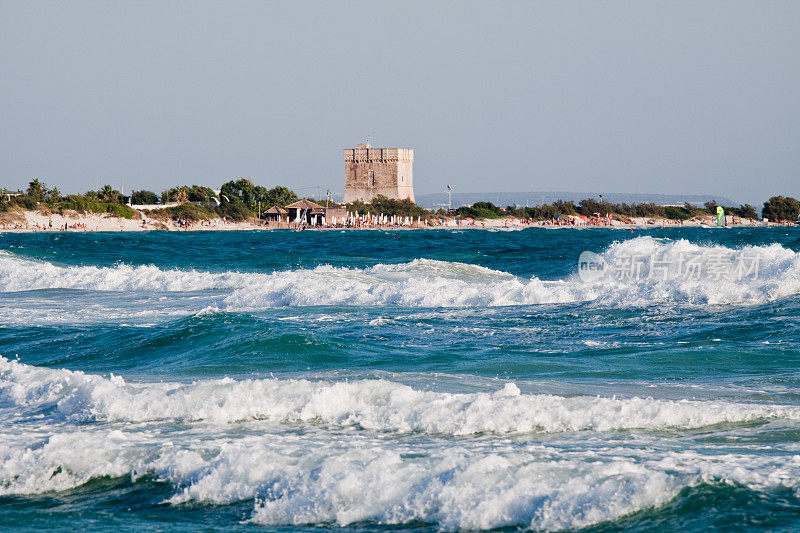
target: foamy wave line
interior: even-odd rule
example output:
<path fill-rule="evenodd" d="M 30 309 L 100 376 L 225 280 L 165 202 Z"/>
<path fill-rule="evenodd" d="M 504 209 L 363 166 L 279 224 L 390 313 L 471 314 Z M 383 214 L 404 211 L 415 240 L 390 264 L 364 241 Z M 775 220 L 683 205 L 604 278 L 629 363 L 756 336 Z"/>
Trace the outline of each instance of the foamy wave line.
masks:
<path fill-rule="evenodd" d="M 395 454 L 373 458 L 347 457 L 330 465 L 324 464 L 321 472 L 293 472 L 294 478 L 275 496 L 257 502 L 253 522 L 269 526 L 333 524 L 343 526 L 364 522 L 399 525 L 416 522 L 434 523 L 442 530 L 480 530 L 514 526 L 540 530 L 572 530 L 623 517 L 637 511 L 664 505 L 676 496 L 682 488 L 703 483 L 738 483 L 756 490 L 784 487 L 797 489 L 797 476 L 800 472 L 800 458 L 755 457 L 738 454 L 709 456 L 691 452 L 668 453 L 662 460 L 643 454 L 638 457 L 626 456 L 626 450 L 614 457 L 588 452 L 569 454 L 543 447 L 532 452 L 448 455 L 430 464 L 410 465 Z M 172 501 L 186 501 L 194 487 L 190 487 Z"/>
<path fill-rule="evenodd" d="M 106 378 L 81 372 L 34 367 L 0 357 L 0 406 L 15 410 L 51 410 L 53 416 L 73 421 L 107 421 L 140 422 L 169 420 L 226 424 L 248 420 L 262 420 L 268 422 L 321 423 L 338 426 L 353 426 L 378 431 L 455 435 L 585 431 L 605 431 L 631 429 L 697 428 L 724 423 L 737 423 L 776 419 L 800 420 L 800 408 L 712 401 L 675 401 L 647 398 L 565 397 L 542 394 L 522 394 L 516 384 L 508 383 L 496 393 L 447 393 L 418 390 L 406 385 L 386 380 L 362 380 L 342 382 L 268 379 L 233 380 L 229 378 L 196 382 L 191 384 L 165 383 L 138 384 L 126 383 L 119 375 Z"/>
<path fill-rule="evenodd" d="M 680 452 L 618 447 L 604 443 L 585 451 L 537 444 L 516 445 L 458 441 L 418 448 L 412 444 L 349 433 L 347 439 L 325 439 L 310 433 L 302 436 L 273 434 L 198 439 L 196 434 L 170 433 L 168 437 L 149 432 L 89 429 L 58 428 L 55 434 L 38 438 L 23 434 L 0 435 L 0 494 L 31 494 L 75 488 L 92 479 L 105 476 L 137 478 L 148 473 L 175 485 L 177 492 L 164 503 L 199 502 L 217 504 L 255 500 L 251 522 L 272 526 L 297 525 L 405 524 L 424 521 L 445 530 L 481 529 L 514 526 L 545 530 L 580 528 L 667 503 L 684 487 L 704 482 L 742 484 L 758 491 L 785 487 L 797 490 L 800 473 L 800 456 L 684 451 Z"/>
<path fill-rule="evenodd" d="M 46 289 L 71 289 L 124 292 L 137 291 L 169 292 L 182 291 L 194 291 L 214 289 L 232 289 L 246 285 L 253 275 L 230 272 L 217 274 L 197 271 L 163 270 L 153 266 L 133 266 L 122 264 L 112 267 L 80 266 L 62 267 L 46 262 L 23 259 L 0 250 L 0 291 L 7 292 Z"/>
<path fill-rule="evenodd" d="M 422 259 L 399 265 L 378 265 L 365 269 L 345 269 L 328 267 L 276 273 L 258 283 L 252 283 L 233 292 L 225 300 L 228 310 L 248 310 L 272 307 L 327 304 L 332 305 L 430 307 L 501 306 L 586 302 L 595 302 L 602 305 L 637 306 L 665 302 L 693 304 L 759 304 L 800 294 L 800 254 L 777 245 L 744 248 L 736 250 L 719 246 L 699 246 L 684 240 L 665 242 L 647 236 L 612 244 L 603 255 L 609 264 L 624 264 L 626 259 L 648 257 L 655 265 L 678 264 L 689 255 L 698 264 L 735 264 L 746 259 L 748 265 L 757 265 L 757 271 L 739 279 L 706 276 L 695 279 L 681 275 L 673 268 L 665 276 L 649 275 L 647 262 L 640 276 L 632 279 L 607 276 L 584 282 L 576 274 L 564 280 L 544 281 L 537 278 L 525 279 L 479 266 Z"/>
<path fill-rule="evenodd" d="M 646 236 L 612 244 L 601 256 L 610 264 L 621 264 L 632 257 L 648 257 L 656 264 L 677 264 L 689 254 L 695 262 L 735 263 L 745 257 L 750 264 L 757 261 L 757 274 L 738 279 L 716 279 L 712 276 L 693 279 L 668 273 L 665 277 L 644 275 L 634 279 L 618 279 L 607 276 L 585 282 L 574 276 L 558 281 L 544 281 L 537 278 L 526 279 L 475 265 L 420 259 L 397 265 L 378 265 L 364 269 L 321 266 L 311 269 L 277 272 L 270 274 L 228 272 L 216 273 L 159 269 L 153 266 L 65 267 L 22 259 L 0 251 L 0 292 L 53 288 L 118 291 L 188 291 L 228 289 L 232 292 L 224 299 L 225 310 L 244 311 L 273 307 L 323 305 L 435 307 L 500 306 L 579 302 L 591 301 L 606 305 L 649 305 L 660 302 L 699 304 L 758 304 L 800 294 L 800 254 L 777 245 L 732 249 L 719 246 L 699 246 L 684 240 L 666 243 Z"/>

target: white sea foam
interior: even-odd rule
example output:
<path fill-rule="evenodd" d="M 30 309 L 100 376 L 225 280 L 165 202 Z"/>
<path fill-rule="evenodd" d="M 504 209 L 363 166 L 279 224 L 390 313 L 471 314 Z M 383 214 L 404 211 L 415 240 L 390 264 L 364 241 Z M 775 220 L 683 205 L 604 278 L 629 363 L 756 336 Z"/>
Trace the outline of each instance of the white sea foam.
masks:
<path fill-rule="evenodd" d="M 549 529 L 584 525 L 605 520 L 667 501 L 683 485 L 698 478 L 697 470 L 676 476 L 631 457 L 568 453 L 540 445 L 483 447 L 467 442 L 424 448 L 352 434 L 348 440 L 322 440 L 316 435 L 306 436 L 274 434 L 202 440 L 173 432 L 168 440 L 144 433 L 89 429 L 74 430 L 36 439 L 21 437 L 0 440 L 0 495 L 29 494 L 71 489 L 99 476 L 139 476 L 150 473 L 177 486 L 177 491 L 167 503 L 201 502 L 219 504 L 256 499 L 252 521 L 268 525 L 314 524 L 349 524 L 366 521 L 397 525 L 418 520 L 437 524 L 444 529 L 471 529 L 518 525 Z M 685 467 L 678 456 L 671 461 L 670 468 Z"/>
<path fill-rule="evenodd" d="M 800 254 L 777 245 L 732 249 L 719 246 L 700 246 L 684 240 L 665 242 L 647 236 L 612 244 L 601 257 L 610 264 L 623 264 L 631 258 L 646 258 L 637 278 L 606 276 L 585 283 L 576 275 L 558 281 L 544 281 L 537 278 L 525 279 L 479 266 L 423 259 L 396 265 L 379 265 L 362 269 L 325 266 L 266 274 L 229 272 L 217 273 L 160 269 L 154 266 L 66 267 L 22 259 L 0 251 L 0 291 L 6 292 L 48 288 L 61 288 L 115 291 L 194 291 L 221 289 L 230 291 L 224 300 L 224 310 L 251 310 L 271 307 L 325 305 L 430 307 L 501 306 L 594 301 L 602 305 L 650 305 L 661 302 L 696 304 L 742 304 L 763 303 L 800 294 Z M 703 265 L 733 264 L 744 261 L 758 269 L 739 279 L 706 275 L 696 277 L 677 274 L 674 269 L 687 257 Z M 671 271 L 656 270 L 657 265 L 674 265 Z"/>
<path fill-rule="evenodd" d="M 384 524 L 402 524 L 415 521 L 431 522 L 446 530 L 471 530 L 515 526 L 529 527 L 536 530 L 557 530 L 581 528 L 664 504 L 685 487 L 702 482 L 734 482 L 759 490 L 781 487 L 797 488 L 796 476 L 800 471 L 800 457 L 756 457 L 739 454 L 705 455 L 694 452 L 668 453 L 664 460 L 646 452 L 632 455 L 622 450 L 586 451 L 571 453 L 545 446 L 479 451 L 459 446 L 441 451 L 427 461 L 405 462 L 399 453 L 375 453 L 371 450 L 350 452 L 321 463 L 317 469 L 294 469 L 288 480 L 280 479 L 277 490 L 258 504 L 253 521 L 267 525 L 331 523 L 342 526 L 366 521 Z M 191 486 L 176 501 L 192 494 Z"/>
<path fill-rule="evenodd" d="M 39 411 L 51 409 L 52 416 L 70 421 L 148 422 L 153 421 L 202 421 L 221 424 L 250 420 L 258 420 L 275 423 L 320 423 L 342 427 L 355 427 L 377 431 L 454 435 L 592 431 L 597 432 L 631 429 L 699 428 L 724 423 L 736 423 L 782 419 L 800 421 L 800 408 L 715 401 L 663 400 L 648 398 L 616 398 L 584 396 L 566 397 L 544 394 L 523 394 L 511 381 L 495 393 L 449 393 L 420 390 L 389 380 L 317 381 L 285 379 L 207 380 L 189 384 L 169 383 L 129 384 L 117 375 L 110 378 L 73 371 L 34 367 L 0 357 L 0 409 Z"/>
<path fill-rule="evenodd" d="M 551 530 L 583 527 L 666 503 L 684 487 L 703 482 L 732 482 L 760 491 L 786 487 L 797 490 L 800 473 L 800 456 L 775 453 L 746 454 L 736 452 L 716 453 L 712 450 L 668 451 L 649 441 L 640 447 L 618 447 L 615 442 L 594 441 L 590 447 L 505 441 L 489 442 L 481 439 L 409 442 L 376 438 L 360 431 L 336 436 L 317 431 L 298 433 L 260 431 L 255 434 L 235 436 L 200 434 L 194 432 L 102 429 L 90 426 L 81 428 L 56 428 L 54 435 L 0 434 L 0 494 L 30 494 L 69 489 L 101 476 L 140 476 L 148 473 L 175 485 L 175 492 L 165 503 L 203 502 L 217 504 L 255 500 L 251 521 L 265 525 L 330 524 L 342 526 L 361 522 L 403 524 L 418 521 L 432 523 L 445 530 L 480 529 L 514 526 Z"/>
<path fill-rule="evenodd" d="M 200 502 L 217 504 L 253 500 L 252 521 L 264 525 L 381 523 L 400 524 L 422 521 L 449 530 L 518 526 L 551 530 L 583 527 L 666 503 L 684 487 L 703 482 L 733 482 L 761 491 L 784 487 L 799 491 L 800 455 L 778 443 L 755 453 L 731 440 L 720 450 L 714 442 L 694 441 L 690 449 L 673 447 L 664 431 L 686 439 L 684 430 L 723 423 L 762 422 L 761 426 L 794 426 L 800 418 L 800 407 L 713 401 L 669 401 L 646 398 L 570 397 L 523 393 L 510 381 L 493 393 L 448 393 L 419 390 L 390 380 L 361 380 L 345 382 L 294 380 L 206 380 L 193 383 L 129 383 L 116 375 L 109 378 L 72 371 L 34 367 L 0 357 L 0 494 L 30 494 L 71 489 L 99 476 L 141 476 L 150 473 L 176 487 L 166 503 Z M 744 424 L 736 431 L 752 431 L 752 424 Z M 543 440 L 535 432 L 550 433 Z"/>
<path fill-rule="evenodd" d="M 122 291 L 126 292 L 141 291 L 163 292 L 168 291 L 197 291 L 201 290 L 235 288 L 243 286 L 248 282 L 249 275 L 231 272 L 217 274 L 197 271 L 163 270 L 153 266 L 133 266 L 122 264 L 112 267 L 80 266 L 61 267 L 47 262 L 24 259 L 4 251 L 0 251 L 0 292 L 11 292 L 44 289 L 75 289 L 101 291 Z"/>
<path fill-rule="evenodd" d="M 624 458 L 590 463 L 587 457 L 560 457 L 557 451 L 546 447 L 524 447 L 520 449 L 477 450 L 457 445 L 447 449 L 440 449 L 422 460 L 408 461 L 396 450 L 366 449 L 352 450 L 317 462 L 313 470 L 298 464 L 281 476 L 276 490 L 258 502 L 253 522 L 273 526 L 288 524 L 333 524 L 343 526 L 361 522 L 400 524 L 418 521 L 434 523 L 443 530 L 486 529 L 508 526 L 527 526 L 537 529 L 559 529 L 585 526 L 666 502 L 680 489 L 680 480 Z M 192 495 L 192 486 L 177 498 Z"/>

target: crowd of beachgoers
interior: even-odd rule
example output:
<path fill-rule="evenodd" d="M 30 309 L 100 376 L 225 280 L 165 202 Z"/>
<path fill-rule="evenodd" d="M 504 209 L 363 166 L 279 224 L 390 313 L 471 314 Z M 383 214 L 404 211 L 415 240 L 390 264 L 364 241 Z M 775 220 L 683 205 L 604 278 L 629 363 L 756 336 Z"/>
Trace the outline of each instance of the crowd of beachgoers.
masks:
<path fill-rule="evenodd" d="M 338 220 L 333 224 L 318 223 L 314 226 L 296 222 L 270 222 L 262 220 L 234 221 L 225 217 L 194 221 L 186 219 L 166 220 L 155 219 L 142 212 L 136 217 L 129 219 L 108 214 L 84 214 L 76 213 L 50 214 L 34 211 L 20 211 L 15 213 L 13 218 L 0 222 L 0 231 L 13 232 L 70 231 L 76 232 L 99 231 L 145 231 L 154 230 L 177 231 L 254 230 L 290 229 L 298 230 L 313 229 L 517 229 L 532 227 L 557 228 L 615 228 L 619 229 L 669 227 L 704 227 L 717 225 L 715 217 L 699 217 L 688 220 L 677 220 L 640 217 L 622 221 L 609 217 L 593 217 L 571 216 L 539 221 L 513 217 L 476 220 L 471 218 L 442 217 L 425 219 L 412 217 L 357 216 Z M 726 226 L 774 226 L 791 225 L 791 223 L 769 223 L 752 219 L 726 216 Z"/>

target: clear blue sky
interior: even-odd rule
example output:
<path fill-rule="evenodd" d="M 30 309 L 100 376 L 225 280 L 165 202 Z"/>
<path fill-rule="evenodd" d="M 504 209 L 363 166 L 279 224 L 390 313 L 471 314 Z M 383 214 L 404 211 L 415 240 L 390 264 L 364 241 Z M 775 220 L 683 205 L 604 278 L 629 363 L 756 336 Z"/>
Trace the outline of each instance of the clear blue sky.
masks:
<path fill-rule="evenodd" d="M 257 184 L 343 189 L 342 150 L 371 136 L 375 146 L 414 147 L 416 192 L 439 192 L 449 183 L 462 192 L 552 190 L 649 193 L 716 193 L 743 202 L 760 202 L 773 193 L 800 196 L 800 2 L 736 1 L 682 2 L 223 2 L 53 2 L 0 0 L 0 187 L 21 188 L 34 176 L 71 193 L 106 184 L 159 191 L 178 182 L 216 186 L 233 177 L 248 176 Z"/>

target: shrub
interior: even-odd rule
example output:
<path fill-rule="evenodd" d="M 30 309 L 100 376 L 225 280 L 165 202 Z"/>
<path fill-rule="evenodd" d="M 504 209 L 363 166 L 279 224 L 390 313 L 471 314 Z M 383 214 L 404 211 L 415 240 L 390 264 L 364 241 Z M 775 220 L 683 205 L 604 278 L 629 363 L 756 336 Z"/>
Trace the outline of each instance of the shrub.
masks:
<path fill-rule="evenodd" d="M 223 216 L 229 219 L 237 221 L 243 221 L 254 215 L 247 207 L 247 206 L 240 202 L 231 202 L 223 201 L 215 210 L 218 216 L 222 217 Z"/>
<path fill-rule="evenodd" d="M 773 221 L 797 221 L 800 214 L 800 203 L 797 199 L 790 197 L 776 196 L 771 198 L 763 205 L 762 214 L 763 217 Z"/>
<path fill-rule="evenodd" d="M 456 214 L 465 217 L 471 217 L 475 219 L 493 219 L 501 217 L 502 212 L 501 208 L 490 202 L 477 202 L 472 205 L 460 207 L 455 210 Z"/>
<path fill-rule="evenodd" d="M 361 213 L 370 212 L 374 214 L 381 214 L 391 216 L 410 216 L 414 217 L 421 216 L 428 216 L 429 212 L 417 205 L 409 199 L 392 199 L 382 196 L 378 196 L 372 200 L 370 204 L 366 204 L 362 202 L 355 202 L 347 206 L 349 210 L 355 211 Z"/>
<path fill-rule="evenodd" d="M 673 206 L 664 206 L 664 213 L 666 218 L 674 220 L 686 220 L 691 219 L 692 215 L 685 207 Z"/>
<path fill-rule="evenodd" d="M 749 204 L 744 204 L 739 207 L 737 215 L 743 218 L 758 219 L 758 215 L 755 208 Z"/>
<path fill-rule="evenodd" d="M 159 199 L 157 195 L 153 192 L 148 190 L 140 190 L 138 191 L 133 191 L 131 198 L 131 203 L 138 205 L 150 205 L 159 203 Z"/>
<path fill-rule="evenodd" d="M 216 213 L 202 206 L 190 202 L 173 207 L 157 209 L 148 211 L 148 215 L 155 219 L 168 220 L 186 219 L 194 222 L 217 217 Z"/>
<path fill-rule="evenodd" d="M 222 215 L 235 220 L 242 220 L 255 215 L 260 203 L 262 210 L 276 205 L 282 207 L 299 199 L 294 191 L 282 186 L 277 186 L 268 190 L 261 186 L 257 186 L 244 177 L 240 179 L 229 181 L 222 185 L 219 197 L 221 203 L 217 211 Z"/>
<path fill-rule="evenodd" d="M 758 215 L 754 207 L 748 204 L 745 204 L 738 207 L 724 207 L 725 213 L 731 215 L 743 218 L 757 219 Z"/>
<path fill-rule="evenodd" d="M 105 203 L 106 212 L 115 216 L 128 219 L 132 219 L 136 213 L 133 209 L 125 205 L 114 203 Z"/>
<path fill-rule="evenodd" d="M 196 221 L 208 219 L 217 217 L 215 213 L 204 207 L 193 203 L 186 203 L 169 209 L 173 214 L 172 218 L 183 218 L 192 221 Z"/>
<path fill-rule="evenodd" d="M 162 193 L 162 203 L 175 202 L 198 202 L 208 204 L 212 202 L 217 196 L 211 188 L 198 185 L 187 186 L 183 185 L 178 187 L 170 188 Z M 149 202 L 153 204 L 158 202 Z"/>

